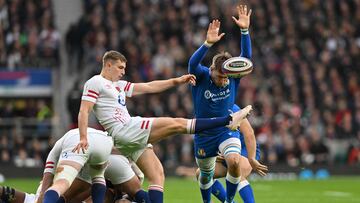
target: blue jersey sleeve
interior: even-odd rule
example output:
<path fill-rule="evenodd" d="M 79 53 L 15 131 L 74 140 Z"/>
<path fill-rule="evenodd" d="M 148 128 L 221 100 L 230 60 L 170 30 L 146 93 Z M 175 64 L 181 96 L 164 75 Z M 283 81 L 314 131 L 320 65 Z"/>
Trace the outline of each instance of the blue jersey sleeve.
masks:
<path fill-rule="evenodd" d="M 240 56 L 243 57 L 250 59 L 251 59 L 252 55 L 252 51 L 250 35 L 249 33 L 245 34 L 241 34 L 241 52 Z M 236 78 L 235 80 L 236 84 L 236 86 L 237 88 L 240 82 L 240 78 Z"/>
<path fill-rule="evenodd" d="M 243 57 L 250 59 L 251 59 L 252 55 L 251 41 L 250 36 L 249 34 L 241 34 L 241 52 L 240 56 Z"/>
<path fill-rule="evenodd" d="M 209 69 L 207 67 L 203 66 L 200 64 L 203 59 L 205 56 L 209 48 L 204 45 L 202 45 L 199 49 L 194 52 L 189 61 L 188 68 L 188 72 L 191 74 L 193 74 L 197 77 L 198 81 L 203 75 L 208 74 Z"/>

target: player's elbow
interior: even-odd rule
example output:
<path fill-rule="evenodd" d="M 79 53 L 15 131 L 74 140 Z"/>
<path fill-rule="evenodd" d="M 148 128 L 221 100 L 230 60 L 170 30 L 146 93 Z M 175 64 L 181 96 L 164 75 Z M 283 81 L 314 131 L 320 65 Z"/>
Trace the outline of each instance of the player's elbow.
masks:
<path fill-rule="evenodd" d="M 190 56 L 192 57 L 189 59 L 188 65 L 188 69 L 190 73 L 190 70 L 196 68 L 198 64 L 198 61 L 194 59 L 196 58 L 194 56 Z"/>

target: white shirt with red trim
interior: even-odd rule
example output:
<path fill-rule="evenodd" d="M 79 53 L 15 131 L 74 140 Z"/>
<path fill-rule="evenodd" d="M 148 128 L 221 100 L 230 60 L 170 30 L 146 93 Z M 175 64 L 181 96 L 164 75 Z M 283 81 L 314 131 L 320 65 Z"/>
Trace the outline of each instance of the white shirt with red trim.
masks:
<path fill-rule="evenodd" d="M 111 81 L 106 79 L 100 75 L 96 75 L 90 79 L 85 83 L 83 92 L 82 99 L 88 101 L 95 103 L 93 110 L 97 118 L 102 126 L 107 130 L 115 126 L 120 127 L 127 123 L 131 117 L 128 112 L 126 105 L 126 97 L 131 97 L 133 92 L 134 84 L 126 81 L 121 80 L 116 82 Z"/>
<path fill-rule="evenodd" d="M 75 129 L 69 130 L 66 134 L 57 141 L 54 146 L 49 153 L 47 157 L 45 166 L 44 173 L 48 172 L 54 174 L 60 156 L 63 150 L 68 150 L 69 147 L 71 147 L 71 148 L 75 147 L 79 139 L 79 129 L 77 128 Z M 87 132 L 90 133 L 96 133 L 96 135 L 101 135 L 108 136 L 108 132 L 101 131 L 91 128 L 87 128 Z M 71 142 L 68 141 L 72 139 L 72 144 Z M 72 157 L 76 158 L 76 155 Z"/>

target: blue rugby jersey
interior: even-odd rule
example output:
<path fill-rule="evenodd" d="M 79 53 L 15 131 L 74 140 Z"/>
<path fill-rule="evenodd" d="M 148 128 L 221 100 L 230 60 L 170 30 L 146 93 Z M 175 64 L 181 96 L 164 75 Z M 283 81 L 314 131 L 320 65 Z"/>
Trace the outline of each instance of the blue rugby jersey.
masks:
<path fill-rule="evenodd" d="M 220 117 L 229 115 L 231 113 L 227 110 L 232 109 L 235 102 L 237 92 L 240 79 L 234 78 L 229 78 L 229 84 L 224 87 L 217 87 L 211 79 L 210 74 L 209 68 L 200 64 L 202 60 L 206 54 L 209 48 L 203 45 L 190 57 L 188 68 L 189 73 L 193 74 L 197 77 L 197 81 L 196 86 L 192 87 L 192 97 L 193 101 L 194 113 L 196 118 L 205 118 Z M 251 47 L 251 42 L 249 34 L 241 34 L 241 55 L 239 56 L 245 57 L 250 59 L 252 54 Z M 224 127 L 221 127 L 205 131 L 200 135 L 218 135 L 225 132 L 228 132 L 228 128 Z"/>

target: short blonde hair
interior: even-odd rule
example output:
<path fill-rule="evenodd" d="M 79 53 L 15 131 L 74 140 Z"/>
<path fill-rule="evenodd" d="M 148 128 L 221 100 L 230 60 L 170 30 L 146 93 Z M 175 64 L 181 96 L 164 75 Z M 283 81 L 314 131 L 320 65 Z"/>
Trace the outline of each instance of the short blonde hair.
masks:
<path fill-rule="evenodd" d="M 110 60 L 114 61 L 119 60 L 123 62 L 127 62 L 127 60 L 124 55 L 116 51 L 112 50 L 111 51 L 107 51 L 104 55 L 102 60 L 103 64 L 104 67 L 105 65 L 105 63 Z"/>

